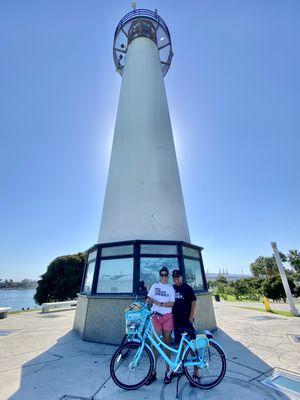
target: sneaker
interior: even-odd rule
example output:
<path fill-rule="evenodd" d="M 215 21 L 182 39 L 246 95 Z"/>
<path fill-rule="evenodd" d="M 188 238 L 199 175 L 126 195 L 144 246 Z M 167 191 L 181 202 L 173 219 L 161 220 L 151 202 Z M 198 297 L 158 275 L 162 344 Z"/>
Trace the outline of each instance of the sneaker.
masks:
<path fill-rule="evenodd" d="M 169 375 L 169 371 L 167 371 L 165 372 L 164 383 L 167 384 L 171 383 L 172 379 L 172 374 Z"/>
<path fill-rule="evenodd" d="M 146 381 L 145 386 L 147 386 L 151 384 L 156 380 L 157 380 L 156 371 L 155 373 L 151 375 L 149 379 Z"/>
<path fill-rule="evenodd" d="M 196 375 L 193 375 L 193 381 L 194 381 L 196 382 L 194 383 L 191 382 L 190 381 L 190 386 L 193 387 L 197 387 L 197 385 L 195 383 L 200 383 L 201 381 L 201 377 Z"/>

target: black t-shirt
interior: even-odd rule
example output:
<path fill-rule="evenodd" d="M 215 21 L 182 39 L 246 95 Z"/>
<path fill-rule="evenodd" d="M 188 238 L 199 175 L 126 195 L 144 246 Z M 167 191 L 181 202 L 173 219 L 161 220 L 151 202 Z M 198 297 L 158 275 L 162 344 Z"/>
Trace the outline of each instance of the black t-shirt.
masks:
<path fill-rule="evenodd" d="M 173 308 L 173 312 L 175 328 L 177 327 L 184 326 L 189 320 L 191 309 L 191 303 L 196 300 L 193 288 L 184 282 L 179 286 L 173 285 L 175 292 L 175 302 Z"/>

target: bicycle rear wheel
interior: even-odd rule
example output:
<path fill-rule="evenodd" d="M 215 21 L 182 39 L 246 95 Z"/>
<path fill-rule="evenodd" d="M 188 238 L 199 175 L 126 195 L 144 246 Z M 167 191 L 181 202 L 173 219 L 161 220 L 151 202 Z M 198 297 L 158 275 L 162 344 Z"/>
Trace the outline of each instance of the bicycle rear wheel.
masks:
<path fill-rule="evenodd" d="M 116 385 L 126 390 L 134 390 L 144 385 L 151 375 L 154 368 L 154 359 L 149 349 L 145 346 L 135 367 L 131 367 L 141 348 L 141 343 L 133 342 L 127 342 L 118 348 L 111 359 L 110 368 L 111 376 Z"/>
<path fill-rule="evenodd" d="M 225 355 L 222 349 L 214 342 L 210 342 L 206 348 L 198 350 L 194 352 L 189 348 L 185 355 L 184 360 L 184 370 L 187 377 L 190 382 L 196 386 L 202 389 L 209 389 L 215 386 L 221 382 L 225 375 L 226 371 L 226 360 Z M 196 367 L 199 369 L 196 372 L 194 369 L 195 365 L 186 365 L 186 363 L 197 363 Z M 194 374 L 199 376 L 198 380 L 193 378 Z"/>

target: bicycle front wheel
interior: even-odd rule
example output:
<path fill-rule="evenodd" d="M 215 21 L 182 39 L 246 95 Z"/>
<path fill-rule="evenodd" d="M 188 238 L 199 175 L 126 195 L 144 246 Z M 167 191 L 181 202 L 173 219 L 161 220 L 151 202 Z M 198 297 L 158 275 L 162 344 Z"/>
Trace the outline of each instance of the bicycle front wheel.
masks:
<path fill-rule="evenodd" d="M 214 342 L 210 342 L 206 348 L 197 350 L 195 352 L 190 348 L 186 353 L 184 359 L 184 371 L 189 381 L 196 386 L 202 389 L 209 389 L 220 383 L 224 377 L 226 372 L 226 359 L 223 350 Z M 194 378 L 196 374 L 197 378 Z"/>
<path fill-rule="evenodd" d="M 145 346 L 141 353 L 141 343 L 133 342 L 127 342 L 118 348 L 111 359 L 110 368 L 111 376 L 116 385 L 125 390 L 132 390 L 137 389 L 146 383 L 153 371 L 154 367 L 154 359 L 149 349 Z"/>

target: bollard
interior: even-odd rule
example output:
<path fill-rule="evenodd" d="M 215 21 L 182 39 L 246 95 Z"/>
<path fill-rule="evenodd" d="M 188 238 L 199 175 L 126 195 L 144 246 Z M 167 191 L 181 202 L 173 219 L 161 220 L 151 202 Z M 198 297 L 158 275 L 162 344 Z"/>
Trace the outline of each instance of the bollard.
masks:
<path fill-rule="evenodd" d="M 265 298 L 264 296 L 263 301 L 266 311 L 270 311 L 268 312 L 272 311 L 270 305 L 269 299 L 266 297 Z"/>

